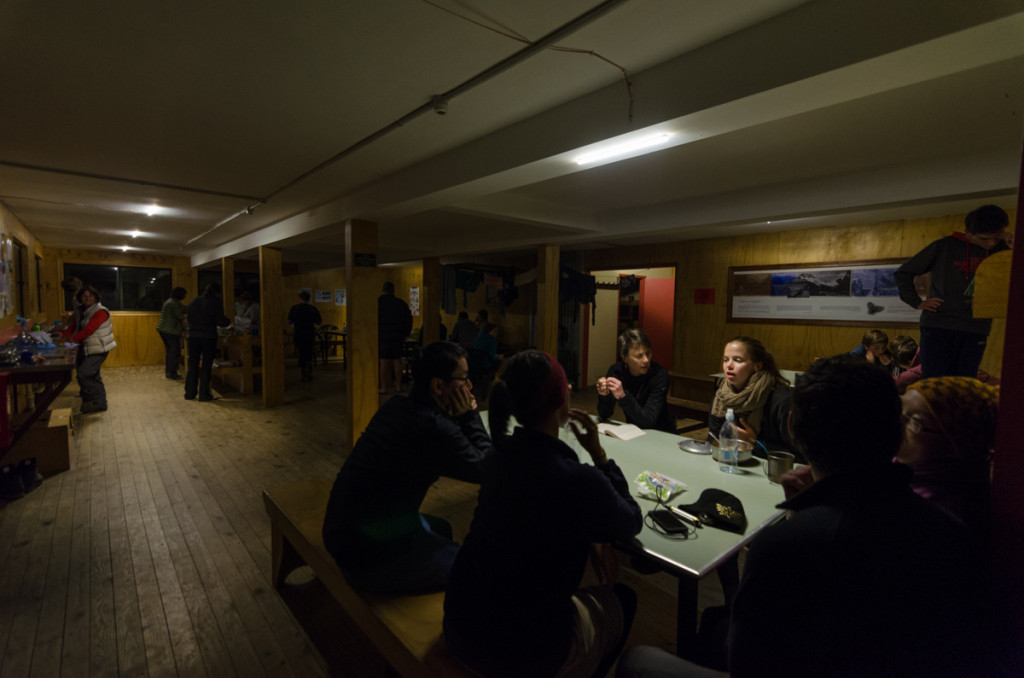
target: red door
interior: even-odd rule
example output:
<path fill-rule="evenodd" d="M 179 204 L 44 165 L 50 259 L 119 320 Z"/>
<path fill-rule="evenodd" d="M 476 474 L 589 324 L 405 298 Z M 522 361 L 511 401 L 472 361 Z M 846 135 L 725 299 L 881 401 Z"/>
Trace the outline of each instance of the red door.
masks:
<path fill-rule="evenodd" d="M 653 359 L 668 370 L 672 371 L 674 348 L 673 343 L 674 279 L 662 279 L 642 278 L 640 282 L 639 317 L 640 328 L 644 330 L 651 340 L 653 351 Z"/>

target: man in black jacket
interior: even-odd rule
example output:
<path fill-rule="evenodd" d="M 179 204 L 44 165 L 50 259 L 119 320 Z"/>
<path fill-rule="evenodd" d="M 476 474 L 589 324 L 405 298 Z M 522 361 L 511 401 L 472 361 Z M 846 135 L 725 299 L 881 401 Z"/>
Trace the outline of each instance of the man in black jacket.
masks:
<path fill-rule="evenodd" d="M 371 420 L 337 475 L 329 500 L 323 528 L 324 543 L 352 585 L 363 592 L 381 594 L 408 594 L 444 590 L 458 547 L 452 539 L 451 526 L 442 519 L 418 512 L 429 487 L 442 475 L 470 482 L 479 482 L 479 464 L 493 448 L 472 396 L 465 350 L 453 343 L 437 342 L 426 347 L 415 364 L 413 388 L 408 397 L 394 397 L 386 401 Z"/>
<path fill-rule="evenodd" d="M 213 397 L 210 388 L 212 372 L 212 363 L 215 354 L 219 327 L 230 327 L 231 321 L 224 315 L 220 284 L 212 283 L 206 287 L 203 294 L 197 297 L 189 304 L 187 312 L 188 334 L 188 357 L 185 384 L 185 399 L 190 400 L 197 398 L 201 401 L 212 401 Z"/>
<path fill-rule="evenodd" d="M 387 393 L 390 382 L 394 384 L 395 392 L 400 392 L 403 368 L 402 363 L 403 345 L 412 330 L 412 314 L 407 304 L 395 296 L 394 284 L 389 281 L 383 284 L 383 293 L 378 299 L 378 311 L 379 393 Z"/>

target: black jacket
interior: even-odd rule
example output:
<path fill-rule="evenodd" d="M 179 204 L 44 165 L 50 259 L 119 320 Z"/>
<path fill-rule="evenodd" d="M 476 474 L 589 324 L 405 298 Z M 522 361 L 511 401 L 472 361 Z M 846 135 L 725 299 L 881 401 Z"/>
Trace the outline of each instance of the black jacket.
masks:
<path fill-rule="evenodd" d="M 670 377 L 668 371 L 656 362 L 652 361 L 647 374 L 635 377 L 630 374 L 627 366 L 623 361 L 618 361 L 609 368 L 606 376 L 618 378 L 622 383 L 626 395 L 617 402 L 613 394 L 598 397 L 598 414 L 601 419 L 608 419 L 613 416 L 616 403 L 620 406 L 627 422 L 644 429 L 655 429 L 671 433 L 677 432 L 674 423 L 666 405 Z"/>
<path fill-rule="evenodd" d="M 611 460 L 599 467 L 581 464 L 573 451 L 560 440 L 528 429 L 516 428 L 511 438 L 500 444 L 494 454 L 483 462 L 483 475 L 478 504 L 469 532 L 453 566 L 445 602 L 445 633 L 457 654 L 472 665 L 501 665 L 512 675 L 537 676 L 550 675 L 563 663 L 572 637 L 573 593 L 578 589 L 592 543 L 630 540 L 642 527 L 642 514 L 619 467 Z"/>
<path fill-rule="evenodd" d="M 217 337 L 217 327 L 228 327 L 232 322 L 224 315 L 222 300 L 214 296 L 203 295 L 195 297 L 190 303 L 187 310 L 188 330 L 188 337 L 198 339 L 208 339 Z"/>
<path fill-rule="evenodd" d="M 493 446 L 477 411 L 470 411 L 456 419 L 442 412 L 431 399 L 392 397 L 375 414 L 338 473 L 328 502 L 323 530 L 324 544 L 342 568 L 358 569 L 387 557 L 407 539 L 424 529 L 420 520 L 419 508 L 430 487 L 441 475 L 471 482 L 479 482 L 479 463 L 491 451 Z"/>

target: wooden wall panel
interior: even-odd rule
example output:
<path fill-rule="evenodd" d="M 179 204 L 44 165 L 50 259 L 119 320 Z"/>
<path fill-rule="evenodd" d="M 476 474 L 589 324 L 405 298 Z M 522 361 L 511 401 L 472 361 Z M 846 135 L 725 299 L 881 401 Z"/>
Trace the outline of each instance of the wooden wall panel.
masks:
<path fill-rule="evenodd" d="M 729 266 L 823 263 L 900 257 L 908 258 L 936 239 L 963 228 L 963 214 L 940 217 L 744 236 L 734 236 L 678 243 L 675 248 L 661 247 L 622 248 L 586 253 L 587 270 L 671 264 L 677 267 L 677 301 L 674 345 L 676 370 L 687 374 L 704 375 L 720 371 L 721 350 L 727 340 L 739 334 L 759 338 L 776 357 L 781 367 L 801 370 L 816 358 L 848 351 L 858 344 L 865 328 L 822 325 L 785 325 L 727 322 L 727 280 Z M 998 375 L 1002 362 L 1005 321 L 995 320 L 982 368 Z M 715 304 L 694 305 L 694 289 L 714 288 Z M 903 329 L 885 328 L 891 338 L 901 333 L 920 339 L 917 326 L 909 326 Z M 674 262 L 666 261 L 666 256 L 675 256 Z M 1011 223 L 1015 218 L 1015 211 L 1010 211 Z"/>
<path fill-rule="evenodd" d="M 104 363 L 105 367 L 116 367 L 164 364 L 165 351 L 163 343 L 156 329 L 160 314 L 156 312 L 125 312 L 113 311 L 111 315 L 112 326 L 117 346 L 108 356 Z"/>

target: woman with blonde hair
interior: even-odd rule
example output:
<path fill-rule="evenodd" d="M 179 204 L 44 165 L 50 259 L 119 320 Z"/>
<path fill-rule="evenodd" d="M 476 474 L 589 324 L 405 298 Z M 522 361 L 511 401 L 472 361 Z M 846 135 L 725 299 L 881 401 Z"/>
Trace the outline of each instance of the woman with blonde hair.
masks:
<path fill-rule="evenodd" d="M 709 419 L 709 433 L 717 435 L 725 420 L 727 409 L 733 409 L 740 438 L 754 445 L 754 456 L 765 458 L 770 450 L 787 450 L 802 458 L 788 431 L 788 422 L 791 394 L 789 381 L 782 375 L 772 355 L 759 340 L 745 336 L 737 336 L 725 344 L 722 361 L 724 376 L 720 381 L 712 404 Z"/>

